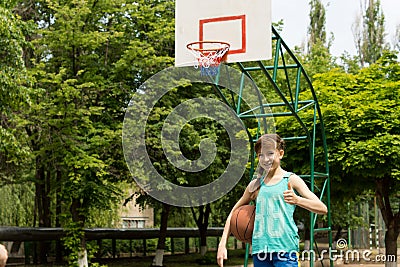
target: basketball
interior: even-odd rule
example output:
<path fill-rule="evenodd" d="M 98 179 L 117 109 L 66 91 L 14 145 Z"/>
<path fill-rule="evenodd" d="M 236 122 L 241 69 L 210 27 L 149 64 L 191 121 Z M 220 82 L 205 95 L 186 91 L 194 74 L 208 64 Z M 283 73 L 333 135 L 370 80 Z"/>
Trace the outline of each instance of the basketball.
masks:
<path fill-rule="evenodd" d="M 245 205 L 238 208 L 233 212 L 230 223 L 231 232 L 236 239 L 245 243 L 251 243 L 255 217 L 255 205 Z"/>

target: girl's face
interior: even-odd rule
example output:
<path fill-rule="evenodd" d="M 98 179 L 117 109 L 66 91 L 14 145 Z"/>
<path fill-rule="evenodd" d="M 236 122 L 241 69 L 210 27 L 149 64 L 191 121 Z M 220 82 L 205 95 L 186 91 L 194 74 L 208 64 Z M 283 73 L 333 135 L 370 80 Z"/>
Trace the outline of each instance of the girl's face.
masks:
<path fill-rule="evenodd" d="M 261 148 L 258 154 L 259 165 L 268 173 L 271 170 L 276 170 L 280 165 L 280 160 L 282 159 L 284 152 L 283 150 L 278 150 L 276 147 L 276 143 L 272 140 L 267 140 L 262 142 Z"/>

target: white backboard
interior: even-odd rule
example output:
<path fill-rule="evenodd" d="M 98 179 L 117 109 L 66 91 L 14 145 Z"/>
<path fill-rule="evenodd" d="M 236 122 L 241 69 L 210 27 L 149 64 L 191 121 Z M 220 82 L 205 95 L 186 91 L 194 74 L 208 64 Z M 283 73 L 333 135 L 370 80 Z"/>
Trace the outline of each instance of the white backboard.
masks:
<path fill-rule="evenodd" d="M 230 43 L 230 50 L 227 58 L 227 62 L 241 62 L 271 59 L 271 0 L 176 0 L 175 29 L 175 66 L 184 66 L 193 65 L 196 60 L 193 55 L 187 48 L 187 44 L 196 41 L 220 41 Z"/>

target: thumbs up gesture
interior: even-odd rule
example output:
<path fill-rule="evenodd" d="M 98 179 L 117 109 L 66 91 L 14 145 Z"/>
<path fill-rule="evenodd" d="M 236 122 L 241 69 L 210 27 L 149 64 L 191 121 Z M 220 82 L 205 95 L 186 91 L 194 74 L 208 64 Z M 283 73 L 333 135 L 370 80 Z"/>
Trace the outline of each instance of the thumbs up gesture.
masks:
<path fill-rule="evenodd" d="M 292 188 L 290 181 L 288 183 L 288 189 L 283 192 L 284 200 L 286 203 L 294 205 L 297 203 L 297 196 L 294 192 Z"/>

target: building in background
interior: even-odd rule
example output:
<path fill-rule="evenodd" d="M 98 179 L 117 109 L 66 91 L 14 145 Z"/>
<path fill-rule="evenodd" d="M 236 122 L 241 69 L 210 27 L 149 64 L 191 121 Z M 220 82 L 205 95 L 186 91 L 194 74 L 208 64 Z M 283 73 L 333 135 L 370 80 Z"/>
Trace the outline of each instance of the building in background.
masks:
<path fill-rule="evenodd" d="M 121 211 L 122 228 L 149 228 L 154 227 L 154 212 L 153 208 L 147 207 L 143 208 L 142 210 L 138 204 L 137 206 L 135 199 L 132 199 Z"/>

